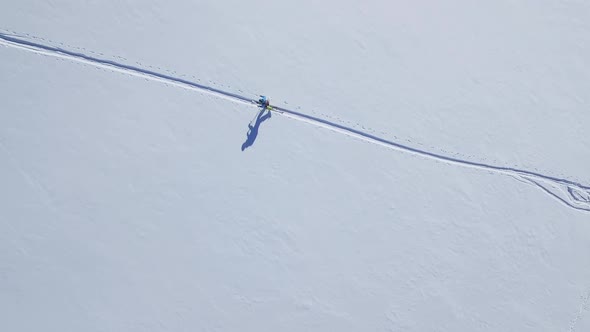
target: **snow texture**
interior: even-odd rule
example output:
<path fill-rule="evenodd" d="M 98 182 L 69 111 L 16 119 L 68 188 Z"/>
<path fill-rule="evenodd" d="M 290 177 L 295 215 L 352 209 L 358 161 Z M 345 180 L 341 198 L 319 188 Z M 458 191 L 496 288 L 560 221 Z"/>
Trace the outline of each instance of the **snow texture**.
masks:
<path fill-rule="evenodd" d="M 590 4 L 580 1 L 499 1 L 484 3 L 455 0 L 309 2 L 178 1 L 168 4 L 152 0 L 72 2 L 27 0 L 6 5 L 0 15 L 0 184 L 0 331 L 66 330 L 285 331 L 584 331 L 589 328 L 590 268 L 590 139 L 586 131 L 590 120 Z M 252 102 L 260 94 L 271 96 L 274 112 L 263 112 Z"/>

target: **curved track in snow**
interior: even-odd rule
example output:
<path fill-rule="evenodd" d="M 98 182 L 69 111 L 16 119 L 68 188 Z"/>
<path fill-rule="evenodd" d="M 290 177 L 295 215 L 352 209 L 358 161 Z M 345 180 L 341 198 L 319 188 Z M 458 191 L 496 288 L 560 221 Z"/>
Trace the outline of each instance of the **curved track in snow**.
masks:
<path fill-rule="evenodd" d="M 581 184 L 564 178 L 555 177 L 523 169 L 499 166 L 457 158 L 420 149 L 376 136 L 368 132 L 363 131 L 321 118 L 281 107 L 274 107 L 278 113 L 289 118 L 304 122 L 392 149 L 451 164 L 504 174 L 536 186 L 569 207 L 579 210 L 590 212 L 590 186 Z M 0 45 L 36 53 L 65 59 L 132 75 L 204 93 L 211 94 L 235 102 L 253 105 L 251 98 L 164 73 L 107 59 L 41 43 L 16 34 L 0 33 Z"/>

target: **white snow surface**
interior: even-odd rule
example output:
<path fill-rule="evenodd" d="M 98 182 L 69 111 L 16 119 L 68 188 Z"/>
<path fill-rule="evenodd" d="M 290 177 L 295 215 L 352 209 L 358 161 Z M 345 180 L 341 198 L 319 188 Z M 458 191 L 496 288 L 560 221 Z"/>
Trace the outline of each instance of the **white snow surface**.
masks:
<path fill-rule="evenodd" d="M 22 0 L 1 6 L 0 24 L 0 331 L 587 331 L 590 326 L 590 135 L 590 3 L 584 1 L 538 0 L 474 2 L 465 0 L 369 1 L 110 1 Z M 241 150 L 260 110 L 239 98 L 256 98 L 258 94 L 270 95 L 272 104 L 287 110 L 259 123 L 257 135 Z"/>

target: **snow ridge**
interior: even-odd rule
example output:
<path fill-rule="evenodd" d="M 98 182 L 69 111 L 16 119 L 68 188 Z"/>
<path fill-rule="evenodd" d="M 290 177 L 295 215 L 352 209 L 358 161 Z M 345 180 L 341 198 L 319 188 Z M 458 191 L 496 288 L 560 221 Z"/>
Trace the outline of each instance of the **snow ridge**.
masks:
<path fill-rule="evenodd" d="M 546 175 L 532 171 L 477 162 L 453 157 L 416 148 L 373 135 L 367 131 L 363 131 L 321 118 L 281 107 L 273 107 L 276 112 L 289 118 L 321 127 L 374 144 L 380 145 L 394 150 L 412 154 L 450 164 L 504 174 L 526 183 L 536 186 L 570 208 L 583 211 L 590 212 L 590 186 L 581 184 L 567 179 Z M 29 40 L 25 36 L 0 32 L 0 45 L 19 49 L 44 55 L 61 58 L 139 77 L 179 87 L 213 95 L 234 102 L 254 106 L 251 98 L 168 74 L 95 56 Z"/>

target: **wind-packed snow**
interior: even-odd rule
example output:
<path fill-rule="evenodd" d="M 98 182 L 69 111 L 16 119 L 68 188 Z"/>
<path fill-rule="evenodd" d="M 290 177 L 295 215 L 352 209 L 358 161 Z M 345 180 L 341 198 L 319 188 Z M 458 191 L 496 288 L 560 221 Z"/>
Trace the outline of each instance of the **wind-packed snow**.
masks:
<path fill-rule="evenodd" d="M 590 326 L 590 141 L 587 130 L 590 119 L 590 5 L 583 1 L 382 1 L 172 1 L 29 1 L 9 3 L 0 13 L 0 331 L 146 331 L 586 331 Z M 268 95 L 281 112 L 266 114 L 242 98 L 256 99 L 258 94 Z"/>

